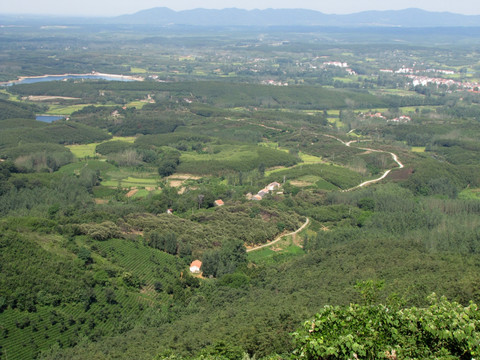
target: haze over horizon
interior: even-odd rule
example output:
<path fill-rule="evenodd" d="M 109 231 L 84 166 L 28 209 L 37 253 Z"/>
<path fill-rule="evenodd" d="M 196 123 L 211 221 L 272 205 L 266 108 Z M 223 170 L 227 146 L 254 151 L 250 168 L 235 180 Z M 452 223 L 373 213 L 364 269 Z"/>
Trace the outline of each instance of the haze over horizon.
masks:
<path fill-rule="evenodd" d="M 202 8 L 211 9 L 237 8 L 246 10 L 271 8 L 278 9 L 306 9 L 319 11 L 326 14 L 348 14 L 372 10 L 401 10 L 409 8 L 415 8 L 435 12 L 447 12 L 468 15 L 480 15 L 480 2 L 471 0 L 461 0 L 454 2 L 443 0 L 392 0 L 388 1 L 380 0 L 362 0 L 358 1 L 352 0 L 342 0 L 335 2 L 327 3 L 308 0 L 299 0 L 294 2 L 285 0 L 270 0 L 262 1 L 260 6 L 259 1 L 247 0 L 243 1 L 235 0 L 205 0 L 200 3 L 187 0 L 166 0 L 162 1 L 154 0 L 138 0 L 134 2 L 123 0 L 118 1 L 106 0 L 100 2 L 92 0 L 85 0 L 81 2 L 66 2 L 58 0 L 45 0 L 41 1 L 25 0 L 19 0 L 0 3 L 0 14 L 7 14 L 83 16 L 106 16 L 110 17 L 135 13 L 140 11 L 157 7 L 165 7 L 178 11 Z"/>

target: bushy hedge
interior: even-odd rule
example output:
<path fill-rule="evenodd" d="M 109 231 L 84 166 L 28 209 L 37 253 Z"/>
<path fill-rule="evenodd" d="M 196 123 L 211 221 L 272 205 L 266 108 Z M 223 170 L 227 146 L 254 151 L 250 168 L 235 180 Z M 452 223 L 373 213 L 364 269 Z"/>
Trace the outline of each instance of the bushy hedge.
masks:
<path fill-rule="evenodd" d="M 454 302 L 450 302 L 444 297 L 439 298 L 434 294 L 429 297 L 430 306 L 423 308 L 400 308 L 384 305 L 363 305 L 353 304 L 344 307 L 336 306 L 326 306 L 310 321 L 305 322 L 303 329 L 294 334 L 296 344 L 295 357 L 302 359 L 438 359 L 474 359 L 480 354 L 480 314 L 478 306 L 472 302 L 467 307 Z"/>

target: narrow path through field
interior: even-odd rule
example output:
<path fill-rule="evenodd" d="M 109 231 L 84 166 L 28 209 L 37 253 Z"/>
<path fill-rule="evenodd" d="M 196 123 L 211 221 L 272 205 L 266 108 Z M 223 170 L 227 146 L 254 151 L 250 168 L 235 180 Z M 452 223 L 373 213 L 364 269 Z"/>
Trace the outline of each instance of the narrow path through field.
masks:
<path fill-rule="evenodd" d="M 261 249 L 262 248 L 268 247 L 274 244 L 282 239 L 283 237 L 288 236 L 294 235 L 298 233 L 304 229 L 309 223 L 310 221 L 308 217 L 307 216 L 305 223 L 299 228 L 295 231 L 290 233 L 280 235 L 275 239 L 272 241 L 267 243 L 253 248 L 247 249 L 247 252 L 249 252 Z"/>
<path fill-rule="evenodd" d="M 374 179 L 363 182 L 360 184 L 351 188 L 344 190 L 345 191 L 350 191 L 379 181 L 385 178 L 393 169 L 389 169 L 384 172 L 379 178 Z M 391 152 L 376 149 L 357 147 L 356 148 L 367 151 L 376 152 L 381 152 L 390 154 L 395 162 L 398 164 L 398 168 L 403 168 L 404 166 L 399 160 L 397 155 Z M 348 147 L 350 147 L 352 143 L 363 141 L 371 141 L 369 140 L 354 140 L 346 142 L 334 136 L 326 134 L 323 134 L 324 136 L 329 137 L 341 142 L 343 144 Z"/>

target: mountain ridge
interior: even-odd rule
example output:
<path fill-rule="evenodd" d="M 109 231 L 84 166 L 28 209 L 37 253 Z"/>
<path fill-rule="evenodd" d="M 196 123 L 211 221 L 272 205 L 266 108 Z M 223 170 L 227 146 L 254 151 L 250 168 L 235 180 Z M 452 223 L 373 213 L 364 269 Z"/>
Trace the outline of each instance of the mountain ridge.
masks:
<path fill-rule="evenodd" d="M 182 25 L 189 26 L 222 27 L 229 26 L 240 27 L 253 26 L 260 27 L 293 26 L 356 27 L 461 27 L 480 27 L 480 15 L 465 15 L 448 12 L 433 12 L 415 8 L 409 8 L 401 10 L 373 10 L 347 14 L 326 14 L 318 11 L 305 9 L 282 9 L 248 10 L 235 8 L 215 9 L 207 9 L 201 8 L 177 11 L 164 7 L 156 7 L 129 14 L 112 17 L 89 17 L 22 15 L 14 15 L 0 14 L 0 24 L 24 23 L 28 22 L 35 23 L 41 22 L 53 24 L 67 23 L 74 24 L 144 25 L 159 26 L 175 26 Z"/>
<path fill-rule="evenodd" d="M 388 26 L 411 27 L 464 26 L 480 26 L 480 15 L 464 15 L 445 12 L 431 12 L 415 8 L 400 10 L 374 11 L 366 11 L 344 15 L 328 14 L 313 10 L 301 9 L 283 9 L 247 10 L 235 8 L 228 8 L 219 10 L 213 9 L 197 9 L 177 11 L 162 7 L 143 10 L 130 15 L 124 15 L 109 19 L 114 23 L 163 25 L 224 26 L 341 26 Z"/>

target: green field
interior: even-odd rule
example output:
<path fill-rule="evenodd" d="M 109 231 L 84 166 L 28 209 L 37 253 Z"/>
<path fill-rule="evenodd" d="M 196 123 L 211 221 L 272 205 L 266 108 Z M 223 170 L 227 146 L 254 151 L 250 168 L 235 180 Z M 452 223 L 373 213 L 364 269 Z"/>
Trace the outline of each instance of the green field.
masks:
<path fill-rule="evenodd" d="M 66 165 L 59 169 L 59 173 L 66 174 L 70 174 L 72 173 L 79 174 L 83 168 L 87 168 L 94 171 L 100 171 L 102 175 L 106 174 L 109 171 L 115 171 L 115 166 L 105 161 L 101 160 L 95 160 L 89 159 L 85 161 L 80 161 Z"/>
<path fill-rule="evenodd" d="M 313 164 L 320 163 L 324 162 L 321 157 L 316 157 L 318 156 L 311 155 L 301 152 L 299 152 L 299 156 L 301 160 L 304 164 Z"/>
<path fill-rule="evenodd" d="M 286 236 L 276 243 L 269 247 L 267 247 L 254 251 L 248 252 L 248 260 L 253 263 L 258 264 L 264 264 L 262 265 L 278 263 L 286 261 L 295 256 L 301 255 L 305 253 L 302 248 L 295 244 L 294 244 L 292 236 Z"/>
<path fill-rule="evenodd" d="M 78 111 L 82 109 L 87 106 L 92 105 L 90 104 L 84 104 L 66 105 L 62 105 L 52 104 L 54 105 L 50 105 L 48 110 L 46 113 L 50 115 L 71 115 L 73 112 Z"/>
<path fill-rule="evenodd" d="M 83 144 L 73 145 L 68 145 L 65 147 L 69 148 L 76 158 L 94 157 L 97 155 L 95 151 L 97 145 L 98 145 L 104 142 L 98 142 L 98 143 Z M 129 143 L 133 143 L 137 137 L 134 136 L 127 137 L 113 137 L 112 139 L 105 141 L 106 142 L 114 140 L 119 141 L 124 141 Z"/>
<path fill-rule="evenodd" d="M 99 143 L 90 143 L 92 144 L 87 144 L 69 145 L 65 146 L 73 153 L 75 157 L 81 159 L 81 158 L 90 157 L 95 157 L 96 155 L 95 149 L 98 144 L 101 144 Z"/>
<path fill-rule="evenodd" d="M 467 200 L 479 200 L 480 198 L 480 189 L 477 188 L 475 189 L 468 188 L 463 190 L 458 194 L 458 198 L 460 199 Z"/>
<path fill-rule="evenodd" d="M 425 147 L 411 147 L 411 150 L 412 152 L 421 153 L 425 152 Z"/>
<path fill-rule="evenodd" d="M 131 73 L 139 74 L 143 74 L 147 73 L 147 69 L 136 67 L 131 67 L 130 70 Z"/>
<path fill-rule="evenodd" d="M 135 187 L 139 188 L 150 187 L 158 187 L 158 178 L 144 178 L 129 176 L 124 177 L 117 174 L 119 173 L 109 173 L 110 180 L 105 180 L 101 182 L 102 186 L 112 187 L 116 187 L 118 186 L 130 188 Z"/>

